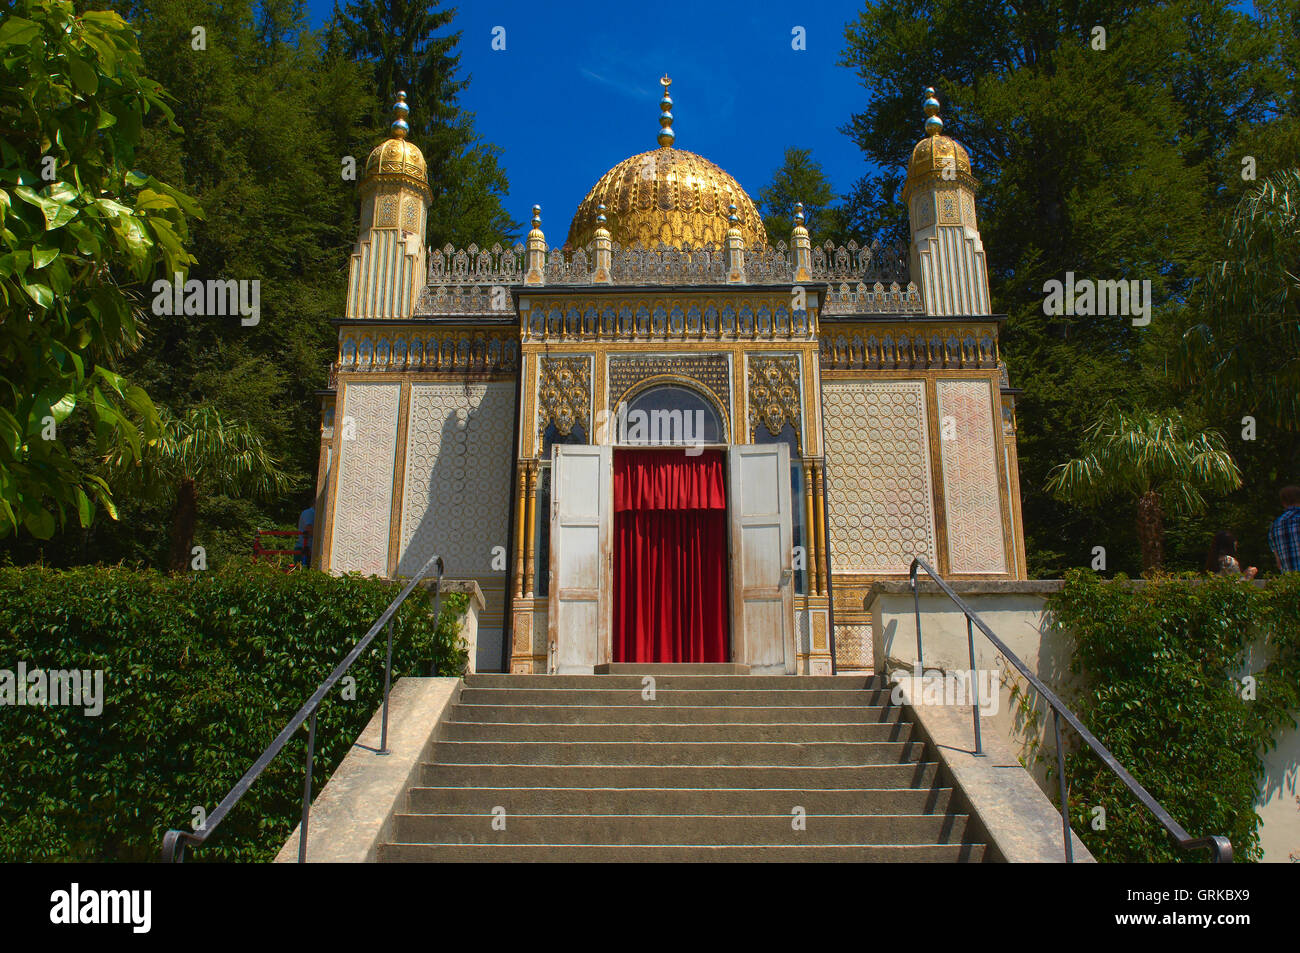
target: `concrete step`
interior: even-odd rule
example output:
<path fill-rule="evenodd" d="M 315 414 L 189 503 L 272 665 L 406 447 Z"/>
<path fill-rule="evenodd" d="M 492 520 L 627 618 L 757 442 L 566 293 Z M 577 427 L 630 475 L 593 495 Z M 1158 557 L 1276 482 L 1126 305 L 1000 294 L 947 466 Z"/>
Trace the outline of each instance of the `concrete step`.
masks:
<path fill-rule="evenodd" d="M 862 690 L 887 688 L 884 681 L 874 676 L 776 676 L 655 674 L 654 681 L 655 690 Z M 634 690 L 639 694 L 644 687 L 644 675 L 552 675 L 477 673 L 466 677 L 466 688 L 488 688 Z"/>
<path fill-rule="evenodd" d="M 733 724 L 777 723 L 794 724 L 869 724 L 898 723 L 903 708 L 890 706 L 780 707 L 748 706 L 696 706 L 637 703 L 599 707 L 584 705 L 499 705 L 457 704 L 450 709 L 448 719 L 460 722 L 489 723 L 524 723 L 542 725 L 583 724 L 696 724 L 700 723 Z"/>
<path fill-rule="evenodd" d="M 639 863 L 710 863 L 729 862 L 746 863 L 767 862 L 922 863 L 982 862 L 989 858 L 987 845 L 977 844 L 841 846 L 727 846 L 713 845 L 667 846 L 592 845 L 578 846 L 522 844 L 510 843 L 486 845 L 426 844 L 386 844 L 378 847 L 379 862 L 409 863 L 541 862 L 564 863 L 632 862 Z"/>
<path fill-rule="evenodd" d="M 799 743 L 779 742 L 588 742 L 439 741 L 435 743 L 431 758 L 435 763 L 595 765 L 670 765 L 819 766 L 897 763 L 922 760 L 926 745 L 918 741 L 816 742 Z"/>
<path fill-rule="evenodd" d="M 793 706 L 838 707 L 882 706 L 888 703 L 889 692 L 885 690 L 847 689 L 677 689 L 657 688 L 653 701 L 641 699 L 641 689 L 553 688 L 482 688 L 471 686 L 463 690 L 459 700 L 462 704 L 600 706 L 637 705 L 737 706 L 786 707 Z"/>
<path fill-rule="evenodd" d="M 700 766 L 696 765 L 633 767 L 617 765 L 501 764 L 421 764 L 418 784 L 431 787 L 504 788 L 627 788 L 666 789 L 670 788 L 791 789 L 811 790 L 866 788 L 932 787 L 938 783 L 938 763 L 931 761 L 914 761 L 902 763 L 855 766 L 809 767 Z"/>
<path fill-rule="evenodd" d="M 900 722 L 877 724 L 725 724 L 703 723 L 684 724 L 642 723 L 568 724 L 486 723 L 451 721 L 441 725 L 438 739 L 449 741 L 542 742 L 733 742 L 764 741 L 802 742 L 909 741 L 913 739 L 913 726 Z"/>
<path fill-rule="evenodd" d="M 798 804 L 811 814 L 947 814 L 952 802 L 952 789 L 943 787 L 866 789 L 634 788 L 413 787 L 410 792 L 407 811 L 412 814 L 450 813 L 486 815 L 499 805 L 510 814 L 781 814 Z"/>
<path fill-rule="evenodd" d="M 594 675 L 677 675 L 681 676 L 698 675 L 725 676 L 732 675 L 749 675 L 750 669 L 748 665 L 736 663 L 606 663 L 594 666 Z"/>
<path fill-rule="evenodd" d="M 562 845 L 683 845 L 722 844 L 756 846 L 830 844 L 868 846 L 878 844 L 939 844 L 967 842 L 972 826 L 968 814 L 934 815 L 815 815 L 805 813 L 800 821 L 805 829 L 794 829 L 796 803 L 782 813 L 767 815 L 651 815 L 647 814 L 591 815 L 557 814 L 505 815 L 506 830 L 493 829 L 500 820 L 491 814 L 395 814 L 392 838 L 393 843 L 557 844 Z"/>

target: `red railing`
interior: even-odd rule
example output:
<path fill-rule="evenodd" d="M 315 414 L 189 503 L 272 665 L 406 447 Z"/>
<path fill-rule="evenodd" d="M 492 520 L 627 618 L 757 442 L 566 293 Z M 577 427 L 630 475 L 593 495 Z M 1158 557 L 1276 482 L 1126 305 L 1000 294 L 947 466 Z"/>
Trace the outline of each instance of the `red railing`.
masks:
<path fill-rule="evenodd" d="M 290 556 L 296 559 L 302 555 L 302 545 L 307 533 L 302 531 L 276 530 L 258 530 L 253 544 L 253 556 L 255 560 L 268 556 Z M 294 549 L 272 549 L 263 547 L 263 538 L 272 536 L 289 537 L 295 537 L 297 544 Z"/>

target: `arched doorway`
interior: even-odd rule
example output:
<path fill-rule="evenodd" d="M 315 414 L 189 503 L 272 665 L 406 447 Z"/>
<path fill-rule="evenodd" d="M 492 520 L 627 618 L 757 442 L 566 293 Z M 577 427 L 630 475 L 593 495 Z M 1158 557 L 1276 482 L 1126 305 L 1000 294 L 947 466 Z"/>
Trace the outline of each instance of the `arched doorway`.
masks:
<path fill-rule="evenodd" d="M 611 660 L 615 662 L 654 663 L 713 663 L 730 661 L 728 578 L 728 537 L 724 422 L 713 402 L 689 387 L 667 382 L 642 390 L 617 409 L 613 472 L 613 619 Z"/>

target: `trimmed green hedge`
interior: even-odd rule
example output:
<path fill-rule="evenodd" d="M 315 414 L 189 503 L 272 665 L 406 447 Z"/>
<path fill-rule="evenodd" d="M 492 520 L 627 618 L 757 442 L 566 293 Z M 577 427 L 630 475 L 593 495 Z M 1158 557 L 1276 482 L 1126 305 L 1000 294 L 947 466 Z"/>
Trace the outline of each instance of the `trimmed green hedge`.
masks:
<path fill-rule="evenodd" d="M 249 561 L 231 561 L 219 569 L 181 576 L 117 567 L 91 567 L 62 571 L 42 567 L 0 568 L 0 669 L 103 669 L 105 706 L 98 718 L 85 715 L 80 707 L 0 707 L 0 744 L 4 765 L 0 788 L 0 860 L 147 861 L 156 859 L 165 829 L 190 826 L 197 806 L 209 813 L 398 593 L 397 585 L 377 578 L 341 577 Z M 306 729 L 282 752 L 193 859 L 259 861 L 273 858 L 300 816 Z M 466 657 L 457 635 L 464 595 L 444 596 L 441 618 L 434 620 L 431 593 L 421 588 L 405 601 L 394 630 L 394 675 L 459 675 Z M 385 644 L 382 633 L 348 673 L 356 678 L 354 700 L 346 700 L 342 686 L 323 702 L 318 716 L 314 790 L 318 791 L 381 702 Z"/>
<path fill-rule="evenodd" d="M 1088 727 L 1192 836 L 1228 835 L 1239 862 L 1260 859 L 1254 804 L 1264 770 L 1260 755 L 1275 746 L 1274 731 L 1293 725 L 1300 706 L 1300 574 L 1287 574 L 1260 587 L 1232 577 L 1161 577 L 1138 586 L 1121 577 L 1106 582 L 1085 569 L 1067 573 L 1065 589 L 1048 602 L 1056 623 L 1075 638 L 1072 671 L 1082 676 L 1083 686 L 1073 707 Z M 1157 821 L 1085 747 L 1067 758 L 1072 825 L 1099 861 L 1195 861 L 1208 859 L 1208 851 L 1181 852 Z M 1271 662 L 1255 675 L 1254 700 L 1246 700 L 1244 685 L 1236 681 L 1245 649 L 1262 636 Z M 1094 807 L 1105 807 L 1106 830 L 1093 830 Z"/>

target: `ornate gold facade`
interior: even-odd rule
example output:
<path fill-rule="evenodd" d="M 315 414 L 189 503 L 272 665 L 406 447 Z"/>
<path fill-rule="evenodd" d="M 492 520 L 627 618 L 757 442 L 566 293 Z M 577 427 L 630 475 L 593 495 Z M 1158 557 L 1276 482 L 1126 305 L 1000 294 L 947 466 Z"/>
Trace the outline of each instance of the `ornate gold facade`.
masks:
<path fill-rule="evenodd" d="M 905 576 L 912 556 L 922 556 L 954 578 L 1023 578 L 1025 573 L 1015 442 L 1014 398 L 998 346 L 1000 319 L 987 308 L 969 154 L 941 131 L 933 95 L 926 101 L 927 134 L 912 153 L 906 188 L 914 238 L 911 248 L 811 246 L 799 214 L 790 240 L 770 244 L 755 206 L 737 181 L 711 162 L 674 147 L 666 79 L 658 149 L 628 158 L 603 175 L 573 216 L 565 249 L 549 248 L 537 207 L 526 243 L 510 248 L 429 249 L 427 273 L 415 285 L 374 294 L 415 302 L 400 318 L 361 298 L 342 324 L 321 437 L 321 568 L 399 573 L 432 543 L 452 547 L 461 565 L 448 564 L 449 575 L 470 574 L 484 589 L 494 649 L 479 660 L 484 668 L 547 672 L 555 661 L 549 546 L 553 444 L 615 445 L 609 422 L 621 406 L 663 386 L 689 391 L 717 415 L 727 448 L 789 442 L 798 567 L 793 593 L 800 673 L 868 669 L 872 635 L 864 598 L 872 581 Z M 365 188 L 378 195 L 409 180 L 424 183 L 402 136 L 372 153 Z M 363 244 L 379 225 L 364 217 Z M 448 514 L 459 508 L 473 514 L 471 523 Z"/>

